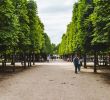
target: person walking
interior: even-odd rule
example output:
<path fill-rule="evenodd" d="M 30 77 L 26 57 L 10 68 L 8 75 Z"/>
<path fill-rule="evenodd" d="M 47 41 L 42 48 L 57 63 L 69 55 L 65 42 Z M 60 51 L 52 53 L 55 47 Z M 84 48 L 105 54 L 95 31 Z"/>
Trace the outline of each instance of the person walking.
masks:
<path fill-rule="evenodd" d="M 80 72 L 80 61 L 78 56 L 76 54 L 74 58 L 73 57 L 73 61 L 75 68 L 75 73 L 78 74 L 76 73 Z"/>
<path fill-rule="evenodd" d="M 50 55 L 48 55 L 47 58 L 47 62 L 51 61 L 50 60 Z"/>

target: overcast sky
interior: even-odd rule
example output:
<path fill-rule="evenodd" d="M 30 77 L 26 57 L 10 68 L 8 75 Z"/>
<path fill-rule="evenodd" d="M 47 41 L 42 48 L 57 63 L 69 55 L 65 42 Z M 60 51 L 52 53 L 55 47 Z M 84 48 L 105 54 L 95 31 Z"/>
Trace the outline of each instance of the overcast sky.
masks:
<path fill-rule="evenodd" d="M 45 31 L 49 36 L 51 40 L 51 42 L 56 44 L 60 43 L 62 35 L 62 34 L 66 32 L 66 28 L 67 24 L 71 21 L 72 15 L 73 4 L 78 0 L 35 0 L 37 1 L 38 9 L 38 13 L 45 27 Z"/>

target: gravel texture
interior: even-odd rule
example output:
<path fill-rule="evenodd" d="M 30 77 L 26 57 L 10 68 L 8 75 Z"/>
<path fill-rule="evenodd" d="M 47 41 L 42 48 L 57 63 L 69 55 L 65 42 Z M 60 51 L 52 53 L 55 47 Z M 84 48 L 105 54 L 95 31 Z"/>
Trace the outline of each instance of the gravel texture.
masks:
<path fill-rule="evenodd" d="M 6 74 L 0 74 L 0 100 L 110 100 L 110 74 L 108 73 L 102 73 L 101 70 L 98 74 L 94 74 L 93 71 L 93 69 L 84 69 L 82 68 L 80 73 L 79 74 L 75 74 L 74 71 L 74 67 L 72 63 L 63 62 L 53 61 L 55 62 L 47 63 L 36 63 L 36 66 L 25 70 L 26 71 L 18 72 L 17 72 L 13 74 L 10 73 Z"/>

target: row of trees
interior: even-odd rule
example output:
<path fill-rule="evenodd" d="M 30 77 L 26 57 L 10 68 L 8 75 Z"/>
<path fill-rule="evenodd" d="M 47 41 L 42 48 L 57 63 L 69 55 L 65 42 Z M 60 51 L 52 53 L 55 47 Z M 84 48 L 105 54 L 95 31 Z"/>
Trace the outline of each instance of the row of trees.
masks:
<path fill-rule="evenodd" d="M 47 55 L 50 53 L 47 51 L 51 50 L 51 43 L 49 38 L 47 34 L 45 33 L 44 32 L 44 26 L 39 17 L 38 14 L 36 2 L 33 0 L 0 0 L 0 54 L 5 60 L 6 62 L 7 58 L 6 55 L 12 55 L 12 60 L 14 64 L 15 60 L 15 54 L 20 54 L 18 55 L 22 57 L 21 60 L 24 60 L 22 61 L 26 62 L 26 56 L 24 55 L 28 55 L 31 62 L 33 60 L 34 63 L 35 58 L 35 54 L 39 54 L 44 53 Z M 32 57 L 33 59 L 31 59 Z"/>
<path fill-rule="evenodd" d="M 60 43 L 59 52 L 60 55 L 66 55 L 70 54 L 70 55 L 75 53 L 76 52 L 86 55 L 84 54 L 89 53 L 95 53 L 95 56 L 97 51 L 103 51 L 105 52 L 110 51 L 110 8 L 109 3 L 110 5 L 110 0 L 79 0 L 78 2 L 74 4 L 73 8 L 73 12 L 72 21 L 68 24 L 66 33 L 62 36 L 62 42 Z"/>

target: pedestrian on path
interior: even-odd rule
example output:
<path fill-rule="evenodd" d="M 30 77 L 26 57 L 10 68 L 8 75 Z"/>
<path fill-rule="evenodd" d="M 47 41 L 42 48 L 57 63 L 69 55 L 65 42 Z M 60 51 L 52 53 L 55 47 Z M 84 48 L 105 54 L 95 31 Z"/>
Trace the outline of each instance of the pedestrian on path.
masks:
<path fill-rule="evenodd" d="M 80 61 L 78 56 L 76 54 L 74 58 L 73 57 L 73 61 L 75 68 L 75 73 L 78 74 L 76 73 L 80 72 Z"/>
<path fill-rule="evenodd" d="M 48 55 L 47 58 L 47 62 L 51 61 L 50 60 L 50 55 Z"/>

